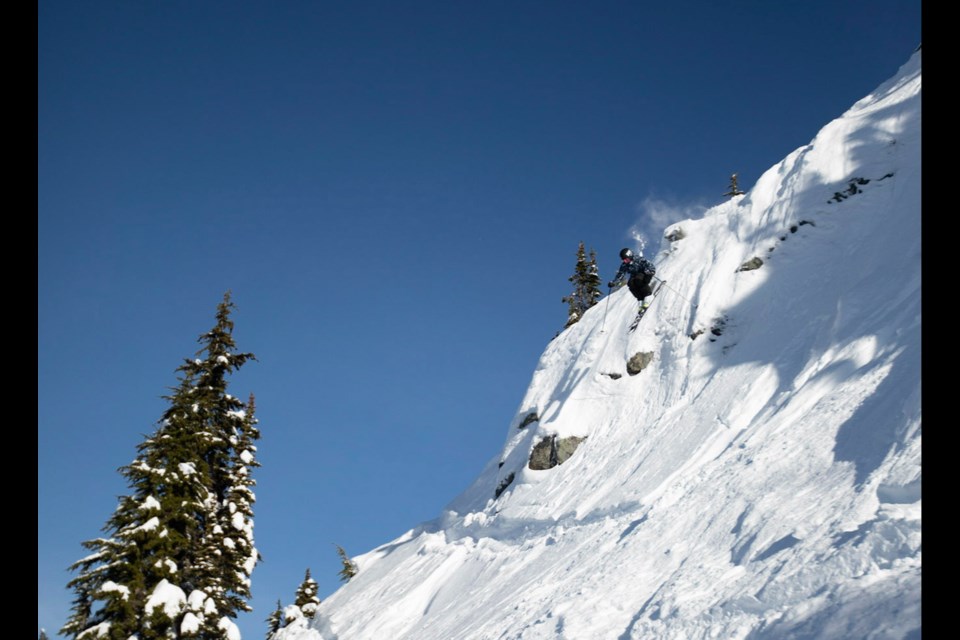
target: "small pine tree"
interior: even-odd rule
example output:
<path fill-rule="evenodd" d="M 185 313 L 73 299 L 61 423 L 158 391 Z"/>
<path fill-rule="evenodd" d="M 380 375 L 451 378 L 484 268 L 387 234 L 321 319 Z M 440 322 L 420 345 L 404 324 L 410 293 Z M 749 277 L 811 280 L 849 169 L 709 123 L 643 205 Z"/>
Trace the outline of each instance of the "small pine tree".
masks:
<path fill-rule="evenodd" d="M 278 599 L 276 608 L 266 620 L 268 626 L 268 630 L 266 636 L 266 640 L 270 640 L 276 632 L 283 628 L 283 614 L 281 601 Z"/>
<path fill-rule="evenodd" d="M 44 629 L 40 629 L 38 640 L 48 640 L 48 637 Z"/>
<path fill-rule="evenodd" d="M 730 197 L 741 195 L 744 193 L 738 186 L 738 173 L 733 173 L 730 178 L 730 185 L 728 191 L 724 195 Z"/>
<path fill-rule="evenodd" d="M 167 398 L 170 404 L 154 434 L 139 445 L 137 459 L 120 470 L 132 491 L 119 499 L 119 505 L 103 529 L 109 536 L 81 543 L 93 552 L 70 567 L 79 574 L 67 584 L 75 593 L 73 613 L 60 632 L 74 638 L 104 637 L 110 640 L 154 640 L 197 636 L 212 640 L 236 635 L 232 620 L 239 611 L 248 610 L 249 577 L 258 556 L 252 546 L 252 517 L 249 469 L 254 465 L 252 441 L 257 438 L 252 402 L 249 407 L 226 392 L 227 376 L 255 356 L 235 351 L 230 316 L 233 306 L 228 292 L 218 307 L 216 326 L 198 339 L 203 348 L 178 368 L 180 383 Z"/>
<path fill-rule="evenodd" d="M 321 601 L 317 595 L 318 591 L 318 584 L 310 577 L 310 569 L 306 568 L 304 580 L 298 588 L 296 592 L 294 604 L 300 608 L 304 615 L 309 617 L 314 615 Z"/>
<path fill-rule="evenodd" d="M 342 563 L 342 567 L 339 573 L 339 577 L 342 582 L 347 582 L 358 573 L 358 568 L 356 564 L 350 560 L 343 548 L 338 545 L 334 545 L 340 558 Z"/>
<path fill-rule="evenodd" d="M 596 262 L 595 250 L 591 249 L 589 260 L 587 259 L 583 242 L 580 242 L 577 254 L 577 260 L 574 274 L 567 280 L 575 285 L 572 292 L 569 296 L 562 297 L 562 301 L 568 305 L 568 318 L 564 328 L 568 327 L 579 321 L 587 310 L 596 304 L 602 295 L 600 287 L 601 283 Z"/>

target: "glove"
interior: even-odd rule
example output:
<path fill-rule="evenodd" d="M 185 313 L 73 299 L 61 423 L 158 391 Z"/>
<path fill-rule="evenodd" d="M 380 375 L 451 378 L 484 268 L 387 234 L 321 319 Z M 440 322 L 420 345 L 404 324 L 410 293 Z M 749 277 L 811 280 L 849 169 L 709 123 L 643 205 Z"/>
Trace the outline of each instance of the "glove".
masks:
<path fill-rule="evenodd" d="M 612 281 L 611 281 L 607 283 L 608 288 L 612 288 L 614 286 L 614 282 Z"/>

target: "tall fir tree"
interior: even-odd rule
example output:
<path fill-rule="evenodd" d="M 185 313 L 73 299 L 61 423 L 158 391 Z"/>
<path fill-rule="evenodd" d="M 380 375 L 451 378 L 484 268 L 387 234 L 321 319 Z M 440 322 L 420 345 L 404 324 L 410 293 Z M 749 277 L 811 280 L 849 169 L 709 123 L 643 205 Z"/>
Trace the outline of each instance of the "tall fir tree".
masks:
<path fill-rule="evenodd" d="M 307 568 L 305 574 L 304 580 L 297 589 L 294 604 L 299 607 L 304 615 L 310 617 L 314 615 L 321 601 L 318 596 L 318 584 L 311 577 L 309 568 Z"/>
<path fill-rule="evenodd" d="M 571 326 L 580 320 L 585 312 L 597 303 L 602 294 L 600 287 L 601 283 L 596 262 L 595 250 L 591 249 L 589 259 L 587 258 L 583 242 L 580 242 L 577 254 L 577 259 L 574 274 L 567 280 L 573 284 L 573 290 L 570 295 L 563 297 L 561 301 L 568 305 L 568 318 L 564 328 Z"/>
<path fill-rule="evenodd" d="M 227 378 L 255 356 L 236 351 L 230 315 L 234 308 L 228 292 L 218 306 L 215 327 L 198 338 L 202 349 L 178 368 L 180 383 L 165 399 L 170 403 L 154 433 L 139 445 L 136 460 L 120 469 L 130 489 L 104 527 L 106 536 L 81 543 L 93 552 L 70 567 L 79 574 L 67 584 L 75 593 L 73 614 L 60 632 L 77 640 L 104 638 L 108 640 L 190 638 L 217 639 L 238 635 L 232 619 L 241 611 L 248 611 L 249 579 L 259 555 L 253 546 L 252 525 L 253 483 L 249 470 L 256 466 L 254 441 L 259 439 L 252 397 L 247 405 L 227 393 Z"/>

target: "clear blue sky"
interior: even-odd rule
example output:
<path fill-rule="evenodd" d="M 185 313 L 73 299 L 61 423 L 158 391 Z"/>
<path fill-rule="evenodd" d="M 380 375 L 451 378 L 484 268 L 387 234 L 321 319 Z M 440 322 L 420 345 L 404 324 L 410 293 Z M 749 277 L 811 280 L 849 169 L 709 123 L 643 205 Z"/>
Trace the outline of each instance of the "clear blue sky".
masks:
<path fill-rule="evenodd" d="M 65 2 L 38 2 L 38 624 L 54 632 L 69 610 L 68 566 L 85 554 L 79 542 L 96 536 L 127 488 L 116 469 L 132 460 L 144 435 L 153 432 L 181 359 L 192 355 L 225 290 L 234 292 L 237 347 L 259 356 L 231 381 L 232 394 L 256 393 L 261 428 L 255 538 L 264 561 L 253 574 L 254 612 L 238 620 L 245 638 L 261 638 L 275 601 L 288 603 L 308 566 L 325 596 L 337 588 L 335 543 L 358 555 L 435 516 L 498 454 L 542 349 L 565 321 L 565 304 L 579 240 L 595 248 L 604 280 L 616 271 L 618 251 L 638 226 L 656 249 L 663 219 L 693 215 L 721 201 L 733 171 L 744 187 L 894 73 L 920 43 L 920 1 L 694 2 L 351 2 Z"/>

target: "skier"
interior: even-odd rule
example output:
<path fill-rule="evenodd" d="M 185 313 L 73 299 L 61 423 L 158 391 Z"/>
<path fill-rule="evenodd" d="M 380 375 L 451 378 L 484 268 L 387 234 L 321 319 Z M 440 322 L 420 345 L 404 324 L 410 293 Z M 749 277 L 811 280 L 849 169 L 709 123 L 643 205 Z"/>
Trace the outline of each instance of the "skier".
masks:
<path fill-rule="evenodd" d="M 652 292 L 651 282 L 656 272 L 655 266 L 643 257 L 640 251 L 637 256 L 630 248 L 623 248 L 620 253 L 622 263 L 614 279 L 608 283 L 608 288 L 612 288 L 630 274 L 627 285 L 631 292 L 640 303 L 640 314 L 651 304 L 646 299 Z"/>

